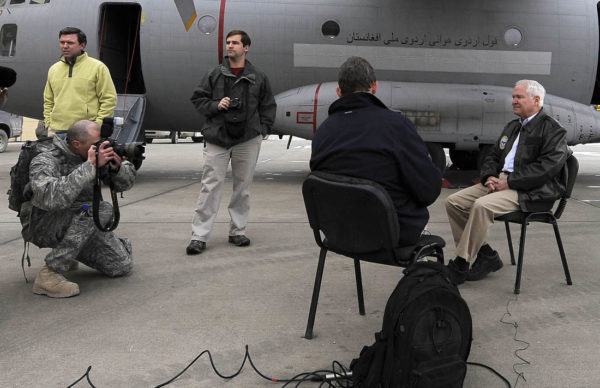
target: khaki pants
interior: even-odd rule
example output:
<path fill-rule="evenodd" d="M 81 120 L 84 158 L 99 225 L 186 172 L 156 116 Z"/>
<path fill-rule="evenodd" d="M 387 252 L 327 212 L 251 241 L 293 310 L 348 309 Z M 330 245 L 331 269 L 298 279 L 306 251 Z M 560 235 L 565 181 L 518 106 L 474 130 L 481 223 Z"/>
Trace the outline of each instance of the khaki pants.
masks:
<path fill-rule="evenodd" d="M 44 121 L 40 120 L 36 129 L 36 135 L 38 139 L 45 136 L 50 137 L 52 137 L 56 135 L 60 137 L 62 140 L 66 139 L 67 130 L 60 131 L 56 131 L 50 128 L 45 129 L 44 125 Z"/>
<path fill-rule="evenodd" d="M 446 200 L 445 205 L 456 247 L 456 255 L 461 257 L 470 262 L 475 259 L 480 248 L 484 245 L 490 227 L 494 222 L 494 217 L 514 211 L 519 210 L 517 191 L 509 189 L 488 194 L 487 188 L 480 183 L 450 195 Z M 499 178 L 506 178 L 506 174 L 501 174 Z"/>
<path fill-rule="evenodd" d="M 231 219 L 229 236 L 244 235 L 249 213 L 250 203 L 250 193 L 249 189 L 252 182 L 263 136 L 259 136 L 227 149 L 207 142 L 204 151 L 204 165 L 200 191 L 192 223 L 192 240 L 207 242 L 220 205 L 224 181 L 230 160 L 232 169 L 233 191 L 228 208 Z"/>

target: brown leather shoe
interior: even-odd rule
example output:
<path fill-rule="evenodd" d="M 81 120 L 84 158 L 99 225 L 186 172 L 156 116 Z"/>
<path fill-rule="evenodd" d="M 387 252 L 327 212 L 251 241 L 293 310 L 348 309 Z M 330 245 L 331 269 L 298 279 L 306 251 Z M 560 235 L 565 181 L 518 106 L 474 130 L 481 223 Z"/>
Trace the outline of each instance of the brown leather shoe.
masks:
<path fill-rule="evenodd" d="M 242 247 L 250 245 L 250 240 L 244 235 L 237 235 L 235 236 L 229 236 L 229 243 L 230 243 L 237 246 Z"/>
<path fill-rule="evenodd" d="M 46 295 L 55 298 L 64 298 L 78 295 L 80 292 L 78 285 L 76 283 L 68 281 L 64 276 L 50 269 L 45 264 L 36 277 L 33 286 L 33 293 L 40 295 Z"/>

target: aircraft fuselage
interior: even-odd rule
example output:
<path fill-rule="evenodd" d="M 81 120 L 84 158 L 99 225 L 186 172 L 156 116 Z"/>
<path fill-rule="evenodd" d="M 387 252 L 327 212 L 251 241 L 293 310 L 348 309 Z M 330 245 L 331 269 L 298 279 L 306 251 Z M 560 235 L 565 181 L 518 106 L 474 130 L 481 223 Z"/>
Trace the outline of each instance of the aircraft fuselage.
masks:
<path fill-rule="evenodd" d="M 315 96 L 291 101 L 288 97 L 301 87 L 336 81 L 338 67 L 348 56 L 359 55 L 369 60 L 375 68 L 378 80 L 392 83 L 414 83 L 394 98 L 416 104 L 413 109 L 390 102 L 393 109 L 425 111 L 437 116 L 441 123 L 450 119 L 442 113 L 449 110 L 461 111 L 464 118 L 444 127 L 466 136 L 467 142 L 459 142 L 454 138 L 442 144 L 460 149 L 475 149 L 483 143 L 473 138 L 469 124 L 480 122 L 478 139 L 494 138 L 503 128 L 486 128 L 483 107 L 466 112 L 473 105 L 457 106 L 463 100 L 452 95 L 452 90 L 474 88 L 482 94 L 488 87 L 512 87 L 517 80 L 527 78 L 539 80 L 546 88 L 548 93 L 574 103 L 568 109 L 589 113 L 582 106 L 600 102 L 600 93 L 596 87 L 598 56 L 598 11 L 596 1 L 565 2 L 556 0 L 484 2 L 473 0 L 331 0 L 318 2 L 310 0 L 244 1 L 183 1 L 145 0 L 135 2 L 86 0 L 51 0 L 46 4 L 5 4 L 0 15 L 1 26 L 16 24 L 16 38 L 12 52 L 0 57 L 0 65 L 12 67 L 18 72 L 18 83 L 12 88 L 6 110 L 36 118 L 42 118 L 42 95 L 48 68 L 59 58 L 58 31 L 65 26 L 73 25 L 82 28 L 88 35 L 87 53 L 100 58 L 109 66 L 119 93 L 140 94 L 146 96 L 144 127 L 158 129 L 199 130 L 203 121 L 188 99 L 203 75 L 221 60 L 225 35 L 230 29 L 244 29 L 252 37 L 252 45 L 247 58 L 269 75 L 274 92 L 289 99 L 281 99 L 275 130 L 281 134 L 290 134 L 309 138 L 325 116 L 314 116 L 312 122 L 303 122 L 302 111 L 318 104 L 330 104 L 337 96 Z M 595 127 L 587 138 L 571 134 L 575 142 L 600 141 Z M 502 96 L 503 120 L 511 110 L 509 100 Z M 294 118 L 294 123 L 279 119 L 282 113 Z M 419 128 L 426 141 L 439 141 L 426 136 L 427 131 Z"/>

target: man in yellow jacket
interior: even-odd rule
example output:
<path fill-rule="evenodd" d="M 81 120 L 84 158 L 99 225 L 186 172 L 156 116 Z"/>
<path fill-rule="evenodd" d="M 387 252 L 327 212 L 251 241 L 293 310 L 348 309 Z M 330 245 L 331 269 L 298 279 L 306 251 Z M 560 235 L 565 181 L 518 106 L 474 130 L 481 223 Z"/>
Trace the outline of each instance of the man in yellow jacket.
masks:
<path fill-rule="evenodd" d="M 85 51 L 87 40 L 85 33 L 78 28 L 72 27 L 66 27 L 59 32 L 59 40 L 62 56 L 60 60 L 50 67 L 44 93 L 44 124 L 48 131 L 48 136 L 56 134 L 61 137 L 65 136 L 68 129 L 74 122 L 85 119 L 101 124 L 104 117 L 112 117 L 117 103 L 116 90 L 107 67 L 99 60 L 89 57 Z"/>

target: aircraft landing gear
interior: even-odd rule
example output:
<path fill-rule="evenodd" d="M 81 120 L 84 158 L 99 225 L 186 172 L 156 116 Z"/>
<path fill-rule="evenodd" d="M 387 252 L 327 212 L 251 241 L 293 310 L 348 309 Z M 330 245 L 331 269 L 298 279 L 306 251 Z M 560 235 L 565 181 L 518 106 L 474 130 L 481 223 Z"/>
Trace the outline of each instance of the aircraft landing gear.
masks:
<path fill-rule="evenodd" d="M 490 144 L 483 145 L 480 149 L 477 160 L 477 169 L 480 170 L 486 158 L 493 148 L 494 145 Z"/>
<path fill-rule="evenodd" d="M 492 149 L 492 145 L 487 144 L 482 146 L 479 151 L 472 150 L 470 151 L 450 149 L 450 158 L 454 165 L 456 167 L 461 170 L 479 170 L 481 167 L 486 157 Z"/>
<path fill-rule="evenodd" d="M 452 162 L 455 167 L 461 170 L 473 170 L 477 169 L 478 151 L 471 151 L 450 149 L 450 158 Z"/>
<path fill-rule="evenodd" d="M 172 145 L 173 144 L 177 144 L 178 142 L 178 135 L 177 131 L 171 131 L 170 137 Z"/>
<path fill-rule="evenodd" d="M 443 173 L 446 167 L 446 156 L 443 148 L 440 143 L 426 143 L 427 149 L 430 156 L 433 162 L 438 168 Z"/>
<path fill-rule="evenodd" d="M 0 127 L 0 153 L 5 151 L 8 145 L 8 136 L 6 132 L 2 129 Z"/>

